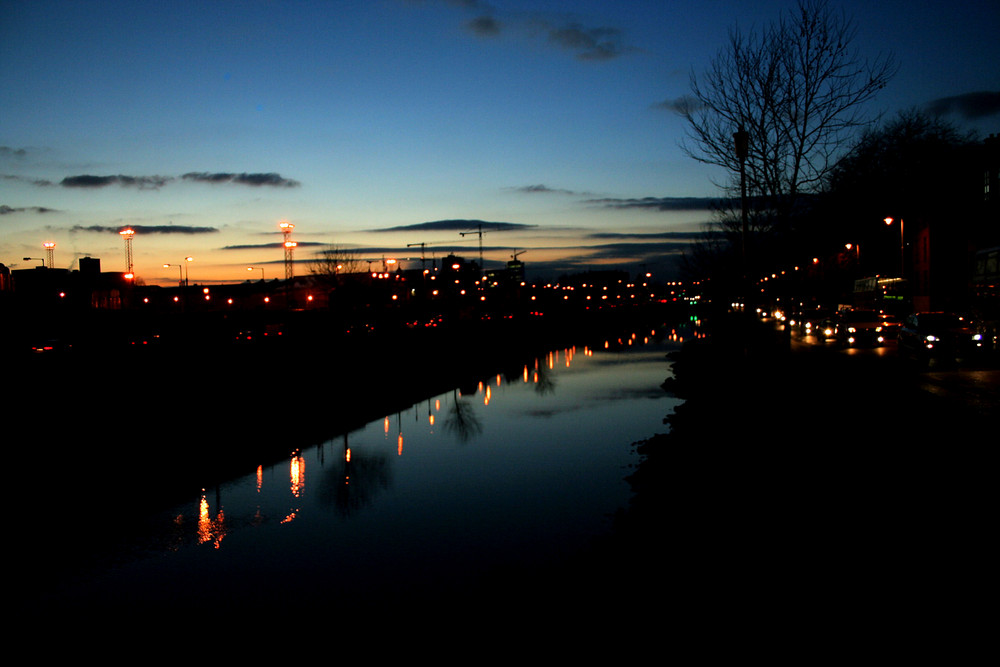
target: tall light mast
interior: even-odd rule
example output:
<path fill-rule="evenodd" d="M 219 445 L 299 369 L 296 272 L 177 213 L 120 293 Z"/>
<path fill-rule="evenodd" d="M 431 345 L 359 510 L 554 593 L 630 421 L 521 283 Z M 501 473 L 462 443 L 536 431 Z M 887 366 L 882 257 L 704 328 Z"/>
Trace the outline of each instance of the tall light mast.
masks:
<path fill-rule="evenodd" d="M 289 239 L 294 228 L 294 224 L 283 220 L 279 225 L 284 236 L 284 253 L 285 275 L 286 281 L 290 281 L 293 276 L 293 251 L 297 244 Z"/>
<path fill-rule="evenodd" d="M 50 269 L 54 267 L 54 249 L 56 244 L 54 242 L 48 241 L 43 243 L 43 247 L 45 248 L 46 252 L 46 257 L 47 265 Z"/>
<path fill-rule="evenodd" d="M 126 251 L 126 278 L 130 279 L 134 277 L 134 273 L 132 247 L 132 242 L 135 232 L 131 227 L 127 227 L 119 232 L 123 239 L 124 239 Z"/>

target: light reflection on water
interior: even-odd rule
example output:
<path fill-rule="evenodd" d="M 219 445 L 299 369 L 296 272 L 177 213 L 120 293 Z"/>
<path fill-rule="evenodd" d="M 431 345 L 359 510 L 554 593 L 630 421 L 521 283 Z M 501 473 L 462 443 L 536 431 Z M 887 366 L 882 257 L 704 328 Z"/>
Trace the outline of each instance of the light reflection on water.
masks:
<path fill-rule="evenodd" d="M 665 344 L 641 337 L 623 342 L 621 352 L 575 348 L 555 351 L 523 367 L 435 397 L 305 451 L 293 451 L 279 464 L 259 467 L 253 474 L 209 490 L 163 518 L 150 556 L 125 564 L 80 589 L 80 600 L 99 591 L 102 600 L 125 604 L 182 604 L 207 598 L 256 601 L 289 594 L 286 584 L 293 579 L 300 594 L 364 596 L 420 586 L 453 586 L 499 567 L 533 564 L 569 555 L 611 527 L 610 514 L 628 503 L 629 488 L 625 478 L 638 460 L 631 444 L 666 429 L 662 422 L 675 402 L 659 387 L 669 373 Z"/>

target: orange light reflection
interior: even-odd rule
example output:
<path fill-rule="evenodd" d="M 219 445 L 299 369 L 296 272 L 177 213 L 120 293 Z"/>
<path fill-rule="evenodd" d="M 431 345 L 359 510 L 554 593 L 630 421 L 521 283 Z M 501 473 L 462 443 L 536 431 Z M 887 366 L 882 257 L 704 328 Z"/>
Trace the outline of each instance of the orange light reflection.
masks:
<path fill-rule="evenodd" d="M 299 497 L 304 486 L 305 466 L 304 458 L 300 455 L 296 454 L 291 458 L 290 465 L 290 488 L 294 497 Z"/>
<path fill-rule="evenodd" d="M 224 514 L 220 506 L 216 519 L 212 519 L 207 499 L 203 492 L 199 505 L 199 515 L 197 532 L 198 536 L 198 542 L 202 544 L 212 541 L 214 549 L 220 548 L 222 539 L 226 536 Z"/>

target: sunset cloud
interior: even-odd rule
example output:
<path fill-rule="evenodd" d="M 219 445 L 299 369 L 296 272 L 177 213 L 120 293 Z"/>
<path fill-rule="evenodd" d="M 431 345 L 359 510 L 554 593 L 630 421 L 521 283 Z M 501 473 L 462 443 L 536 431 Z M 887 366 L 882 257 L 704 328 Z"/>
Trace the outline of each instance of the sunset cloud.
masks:
<path fill-rule="evenodd" d="M 55 212 L 55 209 L 38 206 L 20 207 L 11 207 L 7 205 L 0 205 L 0 215 L 5 215 L 25 212 L 41 214 Z"/>
<path fill-rule="evenodd" d="M 645 197 L 643 198 L 608 198 L 590 199 L 586 203 L 592 205 L 616 209 L 647 209 L 663 211 L 706 211 L 713 210 L 720 202 L 720 198 L 702 197 Z"/>
<path fill-rule="evenodd" d="M 154 175 L 149 176 L 80 174 L 66 177 L 57 183 L 60 187 L 83 189 L 98 189 L 113 186 L 129 187 L 140 189 L 158 189 L 177 181 L 177 177 Z M 231 172 L 189 172 L 181 175 L 180 180 L 214 184 L 233 184 L 254 187 L 281 187 L 290 188 L 299 186 L 300 182 L 273 172 L 252 173 L 246 172 L 237 173 Z M 41 179 L 30 179 L 22 176 L 3 174 L 0 178 L 27 182 L 43 187 L 55 185 L 52 181 Z"/>
<path fill-rule="evenodd" d="M 137 235 L 152 234 L 171 234 L 194 235 L 218 233 L 219 229 L 212 227 L 205 227 L 178 225 L 119 225 L 115 226 L 99 225 L 82 226 L 78 225 L 71 228 L 72 232 L 112 233 L 116 234 L 127 226 L 133 229 Z"/>
<path fill-rule="evenodd" d="M 157 189 L 172 181 L 172 177 L 156 176 L 137 176 L 115 175 L 100 176 L 85 174 L 86 175 L 71 176 L 64 178 L 59 184 L 64 187 L 79 188 L 101 188 L 113 185 L 119 185 L 125 187 L 136 187 L 140 189 Z"/>
<path fill-rule="evenodd" d="M 372 230 L 376 232 L 392 232 L 420 230 L 425 231 L 453 231 L 464 232 L 473 231 L 482 226 L 483 231 L 504 231 L 529 229 L 537 226 L 518 223 L 502 222 L 488 222 L 480 220 L 458 219 L 445 220 L 432 221 Z"/>
<path fill-rule="evenodd" d="M 298 187 L 300 182 L 283 177 L 279 174 L 273 172 L 265 173 L 236 173 L 218 172 L 214 173 L 204 172 L 190 172 L 181 176 L 183 180 L 214 184 L 227 183 L 246 185 L 254 187 L 268 186 L 273 187 Z"/>

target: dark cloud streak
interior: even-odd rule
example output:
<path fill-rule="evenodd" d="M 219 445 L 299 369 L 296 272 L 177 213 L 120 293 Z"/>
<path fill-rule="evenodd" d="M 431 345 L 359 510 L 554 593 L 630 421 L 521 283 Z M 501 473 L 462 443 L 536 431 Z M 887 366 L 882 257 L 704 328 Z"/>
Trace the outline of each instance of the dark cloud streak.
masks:
<path fill-rule="evenodd" d="M 628 52 L 635 50 L 623 43 L 621 31 L 615 28 L 603 27 L 588 28 L 576 23 L 560 27 L 552 27 L 548 29 L 548 40 L 560 47 L 576 53 L 576 57 L 581 60 L 610 60 L 621 56 Z"/>
<path fill-rule="evenodd" d="M 140 189 L 157 189 L 172 181 L 172 177 L 156 176 L 136 176 L 116 175 L 100 176 L 85 174 L 86 175 L 71 176 L 64 178 L 59 184 L 64 187 L 81 188 L 102 188 L 111 185 L 120 185 L 124 187 L 136 187 Z"/>
<path fill-rule="evenodd" d="M 155 175 L 151 176 L 105 175 L 82 174 L 64 177 L 58 184 L 64 188 L 98 189 L 116 185 L 123 187 L 132 187 L 140 189 L 157 189 L 176 181 L 176 177 Z M 234 184 L 255 187 L 283 187 L 288 188 L 300 186 L 300 182 L 282 176 L 273 172 L 262 173 L 196 172 L 189 172 L 180 176 L 181 180 L 215 184 Z M 18 176 L 4 174 L 0 177 L 6 180 L 14 180 L 29 181 L 35 185 L 44 187 L 53 185 L 53 182 L 40 179 L 31 180 Z"/>
<path fill-rule="evenodd" d="M 190 172 L 181 176 L 182 180 L 214 184 L 232 183 L 257 187 L 265 186 L 278 187 L 298 187 L 300 182 L 283 177 L 279 174 L 273 172 L 267 173 L 236 173 L 218 172 L 214 173 L 204 172 Z"/>
<path fill-rule="evenodd" d="M 495 18 L 487 16 L 482 16 L 471 20 L 466 24 L 467 28 L 476 35 L 480 37 L 493 37 L 499 35 L 501 31 L 501 25 Z"/>
<path fill-rule="evenodd" d="M 927 105 L 929 111 L 935 115 L 956 114 L 967 120 L 976 120 L 994 115 L 1000 114 L 1000 91 L 979 91 L 960 95 L 935 99 Z"/>
<path fill-rule="evenodd" d="M 53 209 L 39 206 L 19 207 L 11 207 L 7 205 L 0 205 L 0 215 L 5 215 L 17 213 L 26 212 L 42 214 L 56 212 L 56 209 Z"/>
<path fill-rule="evenodd" d="M 708 211 L 716 209 L 722 202 L 719 198 L 701 197 L 645 197 L 643 198 L 607 198 L 591 199 L 584 202 L 591 205 L 614 209 L 648 209 L 662 211 Z"/>
<path fill-rule="evenodd" d="M 116 233 L 128 226 L 135 231 L 137 235 L 150 234 L 171 234 L 194 235 L 217 233 L 219 229 L 212 227 L 202 227 L 179 225 L 119 225 L 115 226 L 99 225 L 84 226 L 78 225 L 71 228 L 73 232 Z"/>
<path fill-rule="evenodd" d="M 427 231 L 453 231 L 466 232 L 477 228 L 481 225 L 484 231 L 498 231 L 521 230 L 534 228 L 537 226 L 518 223 L 502 222 L 488 222 L 480 220 L 458 219 L 432 221 L 371 230 L 373 232 Z"/>
<path fill-rule="evenodd" d="M 687 242 L 704 237 L 704 232 L 668 232 L 646 233 L 601 232 L 596 232 L 588 235 L 586 238 L 606 240 L 614 239 L 627 240 L 639 240 L 646 241 L 659 240 L 673 242 Z"/>
<path fill-rule="evenodd" d="M 576 21 L 566 20 L 556 20 L 540 15 L 524 19 L 515 17 L 502 20 L 497 18 L 494 9 L 482 3 L 470 1 L 449 3 L 465 9 L 477 11 L 478 15 L 465 23 L 466 29 L 479 38 L 493 38 L 517 30 L 528 39 L 539 39 L 556 48 L 573 53 L 577 59 L 585 61 L 608 61 L 639 50 L 625 43 L 624 34 L 619 28 L 608 26 L 588 26 Z"/>
<path fill-rule="evenodd" d="M 10 157 L 23 158 L 27 156 L 27 150 L 23 148 L 17 148 L 17 149 L 7 146 L 0 146 L 0 157 Z"/>
<path fill-rule="evenodd" d="M 577 195 L 582 194 L 568 189 L 552 188 L 542 184 L 538 184 L 534 185 L 520 186 L 509 188 L 510 189 L 521 193 L 530 194 L 554 194 Z"/>
<path fill-rule="evenodd" d="M 674 113 L 683 115 L 695 111 L 700 106 L 700 102 L 692 96 L 686 96 L 665 100 L 654 105 L 654 108 L 668 111 Z"/>

